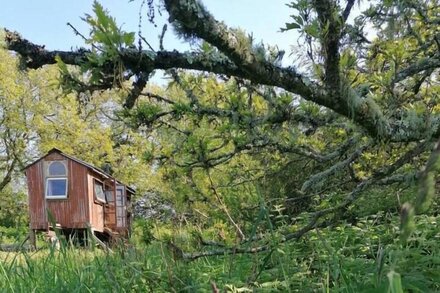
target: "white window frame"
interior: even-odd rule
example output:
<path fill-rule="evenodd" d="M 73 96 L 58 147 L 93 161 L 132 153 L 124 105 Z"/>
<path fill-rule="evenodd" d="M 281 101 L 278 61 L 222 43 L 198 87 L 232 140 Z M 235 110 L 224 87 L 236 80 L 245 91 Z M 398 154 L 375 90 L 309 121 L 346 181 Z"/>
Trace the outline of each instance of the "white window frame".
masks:
<path fill-rule="evenodd" d="M 68 183 L 69 185 L 68 178 L 68 172 L 67 167 L 64 161 L 60 161 L 56 160 L 58 161 L 52 161 L 48 163 L 47 168 L 46 180 L 45 189 L 45 198 L 50 199 L 67 199 L 68 197 Z M 49 195 L 48 192 L 49 186 L 49 182 L 55 180 L 64 180 L 65 182 L 65 191 L 63 195 Z M 51 164 L 57 162 L 63 164 L 63 165 L 65 169 L 65 175 L 50 175 L 49 169 L 50 169 Z"/>
<path fill-rule="evenodd" d="M 45 195 L 47 199 L 65 199 L 67 198 L 68 186 L 68 181 L 66 177 L 50 177 L 46 179 L 46 186 Z M 66 185 L 65 191 L 63 195 L 50 195 L 48 194 L 49 182 L 55 180 L 63 180 L 66 182 L 65 187 Z"/>

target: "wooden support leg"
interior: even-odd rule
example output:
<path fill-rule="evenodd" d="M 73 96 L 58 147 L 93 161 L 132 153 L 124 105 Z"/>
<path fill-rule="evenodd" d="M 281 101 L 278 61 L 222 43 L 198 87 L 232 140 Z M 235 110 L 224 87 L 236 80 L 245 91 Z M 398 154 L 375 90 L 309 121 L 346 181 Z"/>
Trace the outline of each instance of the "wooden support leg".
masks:
<path fill-rule="evenodd" d="M 30 229 L 29 234 L 29 239 L 30 245 L 32 249 L 36 249 L 37 248 L 36 245 L 36 231 L 32 229 Z"/>

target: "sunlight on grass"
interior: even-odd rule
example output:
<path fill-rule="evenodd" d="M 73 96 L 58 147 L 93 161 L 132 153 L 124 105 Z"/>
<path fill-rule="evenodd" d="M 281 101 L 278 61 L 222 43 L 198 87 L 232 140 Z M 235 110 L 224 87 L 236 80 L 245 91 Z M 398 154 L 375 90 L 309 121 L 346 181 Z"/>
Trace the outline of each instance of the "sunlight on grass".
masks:
<path fill-rule="evenodd" d="M 387 292 L 390 285 L 396 286 L 398 279 L 394 276 L 399 276 L 402 288 L 423 292 L 439 290 L 440 270 L 440 249 L 437 244 L 438 234 L 436 230 L 437 217 L 420 216 L 418 220 L 418 228 L 424 233 L 416 233 L 410 238 L 407 246 L 402 247 L 396 234 L 397 217 L 384 215 L 374 218 L 368 217 L 361 220 L 355 225 L 346 224 L 334 229 L 323 229 L 319 232 L 313 231 L 300 241 L 286 244 L 274 244 L 273 250 L 266 253 L 222 256 L 203 258 L 190 262 L 174 258 L 165 244 L 156 241 L 147 246 L 140 244 L 114 248 L 112 254 L 101 250 L 69 247 L 56 251 L 48 248 L 33 252 L 0 252 L 0 282 L 2 290 L 9 292 L 212 292 L 213 284 L 221 290 L 228 290 L 232 292 L 272 291 L 287 292 L 303 292 L 304 287 L 311 291 L 338 292 Z M 181 241 L 189 241 L 185 236 Z"/>

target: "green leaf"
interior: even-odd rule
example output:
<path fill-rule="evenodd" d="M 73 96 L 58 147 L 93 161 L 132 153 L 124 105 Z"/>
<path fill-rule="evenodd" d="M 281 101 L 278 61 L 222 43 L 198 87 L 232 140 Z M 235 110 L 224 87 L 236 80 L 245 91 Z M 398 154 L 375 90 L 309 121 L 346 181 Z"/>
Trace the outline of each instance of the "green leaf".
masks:
<path fill-rule="evenodd" d="M 123 36 L 123 41 L 126 46 L 129 46 L 133 44 L 135 40 L 135 33 L 133 32 L 129 32 L 131 33 L 124 33 Z"/>
<path fill-rule="evenodd" d="M 400 229 L 401 231 L 400 238 L 402 242 L 404 244 L 415 229 L 415 224 L 414 219 L 415 213 L 414 209 L 411 204 L 407 203 L 406 203 L 402 206 L 401 213 L 401 222 Z"/>
<path fill-rule="evenodd" d="M 300 16 L 295 15 L 291 15 L 291 16 L 298 24 L 302 26 L 304 23 L 303 18 Z"/>
<path fill-rule="evenodd" d="M 394 271 L 390 271 L 387 275 L 389 282 L 389 292 L 394 293 L 403 293 L 402 283 L 401 282 L 401 278 L 400 274 L 399 274 Z"/>
<path fill-rule="evenodd" d="M 56 55 L 55 58 L 56 64 L 57 64 L 59 69 L 61 73 L 62 74 L 64 75 L 69 74 L 67 66 L 62 60 L 59 55 Z"/>
<path fill-rule="evenodd" d="M 290 30 L 295 29 L 299 29 L 301 26 L 297 23 L 286 23 L 285 26 L 285 28 L 281 28 L 281 32 L 289 31 Z"/>
<path fill-rule="evenodd" d="M 99 22 L 105 27 L 109 26 L 108 25 L 108 18 L 103 7 L 98 1 L 94 1 L 93 6 L 93 10 Z"/>
<path fill-rule="evenodd" d="M 318 38 L 319 36 L 319 26 L 317 22 L 313 22 L 312 24 L 305 27 L 304 31 L 309 35 L 315 38 Z"/>

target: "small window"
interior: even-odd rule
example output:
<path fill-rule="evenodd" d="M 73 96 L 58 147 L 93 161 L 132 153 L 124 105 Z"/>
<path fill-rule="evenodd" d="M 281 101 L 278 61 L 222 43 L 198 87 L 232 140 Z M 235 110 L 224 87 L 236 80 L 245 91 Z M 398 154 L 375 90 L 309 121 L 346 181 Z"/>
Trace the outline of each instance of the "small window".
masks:
<path fill-rule="evenodd" d="M 49 176 L 65 176 L 66 174 L 66 169 L 63 163 L 54 161 L 56 162 L 52 162 L 49 166 Z"/>
<path fill-rule="evenodd" d="M 104 185 L 100 182 L 95 180 L 94 182 L 94 186 L 95 196 L 97 200 L 104 203 L 106 202 L 106 198 L 103 186 Z"/>
<path fill-rule="evenodd" d="M 67 172 L 66 167 L 64 163 L 60 161 L 49 162 L 46 178 L 46 185 L 45 192 L 46 198 L 51 199 L 60 199 L 67 198 L 68 187 L 67 176 Z"/>
<path fill-rule="evenodd" d="M 63 178 L 49 178 L 47 179 L 46 190 L 46 197 L 49 198 L 66 198 L 67 196 L 67 179 Z"/>

